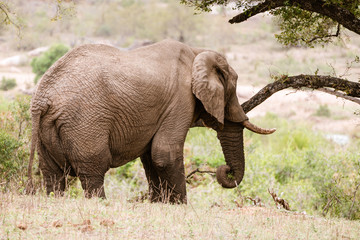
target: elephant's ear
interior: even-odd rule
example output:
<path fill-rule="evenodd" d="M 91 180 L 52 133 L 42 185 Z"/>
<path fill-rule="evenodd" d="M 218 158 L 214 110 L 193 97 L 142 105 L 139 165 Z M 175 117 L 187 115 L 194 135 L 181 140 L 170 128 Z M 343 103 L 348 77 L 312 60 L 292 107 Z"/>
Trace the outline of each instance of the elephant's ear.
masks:
<path fill-rule="evenodd" d="M 221 66 L 224 65 L 224 60 L 227 66 L 226 60 L 220 57 L 218 53 L 206 51 L 197 55 L 194 60 L 192 68 L 192 91 L 195 95 L 202 103 L 206 111 L 214 117 L 222 126 L 224 123 L 224 115 L 225 101 L 224 96 L 224 87 L 223 83 L 225 79 L 223 74 L 221 70 Z"/>

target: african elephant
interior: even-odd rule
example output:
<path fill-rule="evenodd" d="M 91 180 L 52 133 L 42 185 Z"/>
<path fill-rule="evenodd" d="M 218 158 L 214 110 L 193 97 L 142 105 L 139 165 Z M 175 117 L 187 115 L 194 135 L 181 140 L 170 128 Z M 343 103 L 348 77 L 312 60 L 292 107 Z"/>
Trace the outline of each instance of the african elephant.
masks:
<path fill-rule="evenodd" d="M 239 103 L 236 94 L 237 74 L 227 62 L 224 56 L 216 52 L 190 47 L 182 43 L 170 40 L 165 40 L 158 43 L 125 52 L 111 46 L 96 44 L 77 47 L 58 60 L 44 75 L 39 82 L 31 104 L 32 121 L 33 125 L 30 162 L 28 174 L 31 183 L 31 168 L 36 148 L 39 156 L 39 166 L 43 175 L 47 193 L 53 192 L 62 193 L 65 188 L 65 178 L 67 174 L 79 177 L 86 196 L 90 198 L 93 194 L 105 198 L 103 183 L 105 174 L 110 168 L 114 168 L 140 157 L 148 180 L 151 200 L 156 201 L 186 202 L 186 192 L 183 157 L 183 150 L 185 138 L 189 129 L 195 121 L 201 119 L 206 126 L 216 130 L 224 153 L 227 165 L 219 167 L 217 171 L 217 180 L 224 188 L 235 188 L 241 181 L 244 174 L 243 128 L 264 134 L 272 133 L 275 129 L 262 129 L 250 123 Z M 234 177 L 227 177 L 230 171 Z"/>

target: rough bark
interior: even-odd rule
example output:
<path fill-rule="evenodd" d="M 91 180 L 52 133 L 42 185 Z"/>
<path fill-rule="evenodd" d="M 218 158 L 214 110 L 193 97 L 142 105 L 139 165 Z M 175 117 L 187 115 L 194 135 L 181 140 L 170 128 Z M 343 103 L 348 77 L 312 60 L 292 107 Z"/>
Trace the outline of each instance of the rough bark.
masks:
<path fill-rule="evenodd" d="M 326 90 L 327 93 L 330 93 L 358 103 L 360 99 L 360 82 L 354 82 L 339 78 L 335 77 L 328 76 L 312 75 L 298 75 L 296 76 L 283 76 L 278 79 L 274 82 L 267 85 L 251 98 L 245 102 L 241 105 L 246 113 L 250 111 L 257 106 L 263 102 L 273 94 L 279 91 L 287 88 L 300 89 L 305 88 L 314 89 L 318 89 L 322 91 Z"/>

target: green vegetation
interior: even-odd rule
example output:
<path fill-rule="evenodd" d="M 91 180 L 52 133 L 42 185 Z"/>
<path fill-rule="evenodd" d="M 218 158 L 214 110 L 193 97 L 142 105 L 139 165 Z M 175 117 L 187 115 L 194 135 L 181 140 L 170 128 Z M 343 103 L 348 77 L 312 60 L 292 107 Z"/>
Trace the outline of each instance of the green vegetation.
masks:
<path fill-rule="evenodd" d="M 24 96 L 18 96 L 9 106 L 7 111 L 0 114 L 0 188 L 1 191 L 9 190 L 13 185 L 15 190 L 21 190 L 24 186 L 24 179 L 26 171 L 29 154 L 30 128 L 30 117 L 29 113 L 30 101 L 30 97 Z"/>
<path fill-rule="evenodd" d="M 318 116 L 325 117 L 329 117 L 331 116 L 331 112 L 327 104 L 323 104 L 325 105 L 320 105 L 318 109 L 316 110 L 315 115 Z"/>
<path fill-rule="evenodd" d="M 325 17 L 319 14 L 314 14 L 313 12 L 305 11 L 297 7 L 288 7 L 284 8 L 273 10 L 273 14 L 278 17 L 279 26 L 282 32 L 275 35 L 279 42 L 285 45 L 306 45 L 312 47 L 317 44 L 326 44 L 331 42 L 331 38 L 327 37 L 334 31 L 334 28 L 336 32 L 336 22 L 327 17 Z"/>
<path fill-rule="evenodd" d="M 267 137 L 251 134 L 249 137 L 248 148 L 252 149 L 248 154 L 248 162 L 245 179 L 240 187 L 242 194 L 249 195 L 257 194 L 260 198 L 265 197 L 265 189 L 272 188 L 283 194 L 282 197 L 288 200 L 294 209 L 301 211 L 305 211 L 312 214 L 319 213 L 326 215 L 342 217 L 347 217 L 351 219 L 360 219 L 360 205 L 357 200 L 360 196 L 359 192 L 354 195 L 357 186 L 360 182 L 360 156 L 356 149 L 360 144 L 359 140 L 355 141 L 353 145 L 346 148 L 342 148 L 330 142 L 318 133 L 312 132 L 310 126 L 297 126 L 269 114 L 261 124 L 275 126 L 278 130 L 275 136 Z M 276 137 L 276 140 L 271 140 Z"/>
<path fill-rule="evenodd" d="M 53 44 L 48 50 L 38 57 L 36 57 L 32 60 L 30 64 L 34 73 L 36 74 L 34 81 L 35 85 L 37 82 L 42 76 L 51 66 L 54 63 L 66 53 L 71 49 L 67 46 L 63 44 Z"/>
<path fill-rule="evenodd" d="M 10 101 L 5 98 L 1 95 L 0 96 L 0 115 L 3 111 L 4 112 L 8 111 L 8 108 L 10 104 Z"/>
<path fill-rule="evenodd" d="M 0 90 L 1 90 L 5 91 L 10 90 L 16 87 L 17 83 L 16 85 L 16 79 L 12 78 L 10 78 L 2 77 L 2 79 L 0 83 Z"/>
<path fill-rule="evenodd" d="M 269 136 L 262 136 L 246 131 L 245 138 L 246 165 L 245 176 L 238 189 L 233 190 L 233 199 L 240 197 L 258 197 L 268 204 L 272 204 L 272 200 L 267 190 L 272 189 L 281 194 L 281 198 L 286 199 L 290 204 L 292 210 L 305 211 L 311 214 L 319 214 L 336 217 L 344 217 L 352 219 L 360 219 L 360 203 L 355 200 L 360 198 L 360 192 L 355 190 L 360 182 L 360 155 L 356 150 L 360 143 L 359 139 L 346 148 L 342 148 L 328 141 L 319 133 L 313 132 L 309 126 L 304 126 L 281 119 L 274 115 L 268 114 L 258 125 L 277 127 L 277 132 Z M 200 162 L 200 168 L 216 170 L 213 167 L 224 163 L 219 144 L 215 139 L 216 134 L 212 130 L 202 129 L 190 129 L 185 149 L 186 164 L 191 164 L 191 167 L 187 166 L 188 172 L 197 168 Z M 209 174 L 202 176 L 197 176 L 198 181 L 205 185 L 214 180 Z M 197 139 L 208 139 L 203 141 Z M 192 162 L 193 158 L 197 161 Z"/>
<path fill-rule="evenodd" d="M 15 160 L 13 159 L 16 159 L 16 150 L 19 148 L 20 144 L 15 138 L 7 133 L 2 129 L 0 129 L 0 172 L 2 173 L 2 177 L 7 183 L 18 169 L 18 167 Z"/>

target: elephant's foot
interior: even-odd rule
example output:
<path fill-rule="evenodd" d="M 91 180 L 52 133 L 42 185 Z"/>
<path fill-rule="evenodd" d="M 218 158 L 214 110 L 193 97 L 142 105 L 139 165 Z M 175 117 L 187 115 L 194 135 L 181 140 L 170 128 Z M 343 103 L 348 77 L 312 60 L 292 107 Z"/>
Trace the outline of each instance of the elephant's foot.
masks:
<path fill-rule="evenodd" d="M 101 198 L 106 199 L 106 197 L 104 189 L 104 176 L 88 176 L 80 175 L 80 179 L 82 187 L 84 191 L 85 197 L 88 198 L 97 197 Z"/>
<path fill-rule="evenodd" d="M 186 193 L 178 193 L 173 189 L 176 187 L 170 187 L 165 181 L 159 186 L 155 186 L 151 184 L 149 187 L 149 191 L 150 199 L 151 202 L 160 202 L 164 203 L 181 204 L 187 204 Z"/>
<path fill-rule="evenodd" d="M 185 179 L 183 175 L 176 174 L 172 174 L 168 175 L 167 172 L 179 172 L 179 170 L 173 170 L 174 166 L 169 165 L 157 164 L 157 161 L 153 161 L 150 150 L 149 151 L 142 156 L 141 155 L 141 159 L 149 185 L 149 198 L 151 202 L 174 203 L 186 203 L 186 191 L 185 187 L 181 183 L 185 183 Z M 179 169 L 183 168 L 182 157 L 180 157 L 177 162 L 179 162 Z M 169 184 L 169 180 L 170 181 L 179 183 L 177 184 Z M 179 186 L 183 186 L 180 189 Z M 160 177 L 159 172 L 161 175 Z"/>
<path fill-rule="evenodd" d="M 46 173 L 43 172 L 45 185 L 46 187 L 46 191 L 47 195 L 53 194 L 58 197 L 60 197 L 64 195 L 65 187 L 65 176 L 63 175 L 53 175 Z"/>

